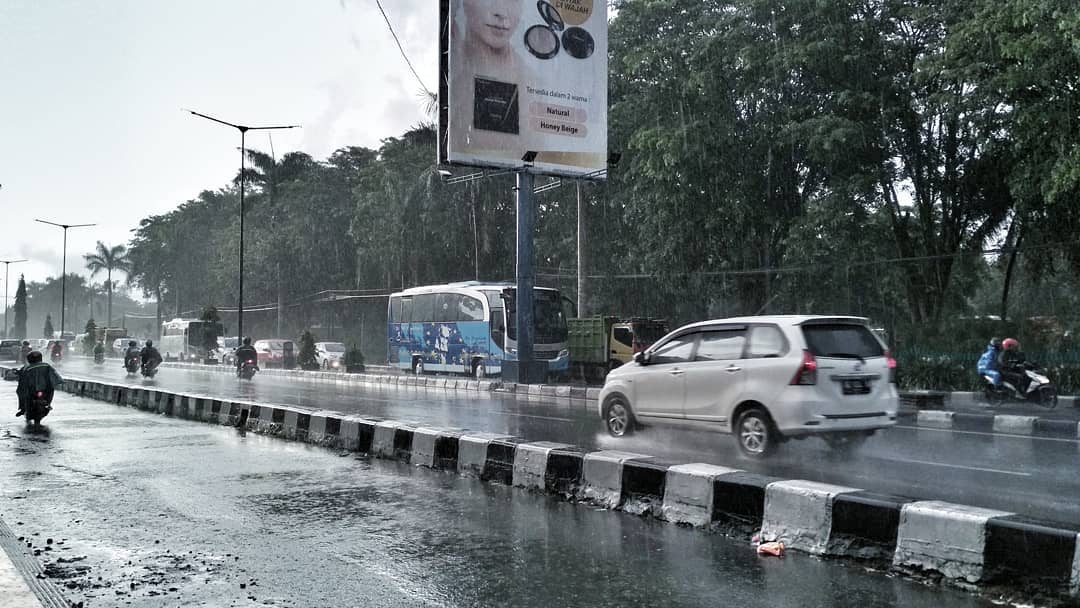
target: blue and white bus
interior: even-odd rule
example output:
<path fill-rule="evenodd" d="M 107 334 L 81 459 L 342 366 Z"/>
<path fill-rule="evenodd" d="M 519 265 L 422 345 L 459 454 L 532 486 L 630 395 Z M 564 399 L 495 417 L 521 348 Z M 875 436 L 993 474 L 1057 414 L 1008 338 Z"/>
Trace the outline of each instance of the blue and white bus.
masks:
<path fill-rule="evenodd" d="M 443 285 L 418 287 L 391 294 L 388 313 L 388 365 L 421 374 L 427 371 L 461 373 L 480 378 L 501 373 L 502 361 L 516 359 L 515 285 L 508 283 L 463 282 Z M 549 374 L 569 371 L 569 354 L 567 348 L 567 323 L 560 292 L 555 289 L 537 287 L 534 292 L 534 358 L 548 361 Z"/>

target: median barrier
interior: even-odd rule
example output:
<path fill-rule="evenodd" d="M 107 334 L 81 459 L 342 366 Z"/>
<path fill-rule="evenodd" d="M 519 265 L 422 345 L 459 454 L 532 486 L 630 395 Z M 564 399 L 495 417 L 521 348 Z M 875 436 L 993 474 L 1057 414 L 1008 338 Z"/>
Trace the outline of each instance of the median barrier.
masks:
<path fill-rule="evenodd" d="M 624 463 L 630 460 L 647 460 L 653 457 L 640 454 L 609 450 L 587 453 L 583 458 L 582 482 L 578 490 L 578 498 L 582 500 L 608 508 L 617 508 L 622 501 L 622 494 Z"/>
<path fill-rule="evenodd" d="M 919 570 L 939 572 L 948 578 L 965 580 L 971 584 L 982 581 L 987 531 L 987 522 L 992 518 L 1011 515 L 1005 512 L 937 501 L 920 501 L 906 504 L 902 507 L 894 563 L 899 566 L 915 568 Z"/>
<path fill-rule="evenodd" d="M 1068 526 L 1036 521 L 1013 513 L 948 503 L 874 494 L 863 490 L 802 480 L 778 479 L 704 463 L 667 465 L 647 455 L 605 451 L 589 453 L 572 445 L 529 441 L 503 435 L 421 427 L 403 422 L 381 421 L 326 411 L 259 403 L 214 400 L 208 397 L 72 378 L 62 389 L 113 403 L 131 403 L 133 394 L 140 408 L 197 420 L 245 426 L 253 431 L 420 465 L 479 476 L 481 480 L 522 488 L 572 500 L 580 499 L 625 511 L 726 532 L 758 529 L 761 540 L 782 540 L 789 549 L 816 554 L 876 559 L 900 572 L 929 572 L 968 583 L 1036 582 L 1061 593 L 1080 597 L 1080 531 Z M 992 422 L 998 428 L 1040 429 L 1040 420 L 1006 419 Z M 934 423 L 954 423 L 953 417 L 941 417 Z"/>
<path fill-rule="evenodd" d="M 835 497 L 858 490 L 851 488 L 802 480 L 775 481 L 767 486 L 761 536 L 764 541 L 782 541 L 786 547 L 817 555 L 828 554 L 832 525 L 832 506 Z"/>
<path fill-rule="evenodd" d="M 713 510 L 713 482 L 716 478 L 725 474 L 736 472 L 736 469 L 702 463 L 693 463 L 672 466 L 667 470 L 662 510 L 663 518 L 674 523 L 686 523 L 697 527 L 711 523 Z"/>

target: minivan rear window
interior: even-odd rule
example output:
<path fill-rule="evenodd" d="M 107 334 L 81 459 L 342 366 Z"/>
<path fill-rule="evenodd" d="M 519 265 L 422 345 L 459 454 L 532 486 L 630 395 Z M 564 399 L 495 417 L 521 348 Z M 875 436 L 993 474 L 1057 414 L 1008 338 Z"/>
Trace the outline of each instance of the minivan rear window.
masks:
<path fill-rule="evenodd" d="M 802 329 L 809 349 L 815 356 L 821 357 L 863 359 L 884 356 L 884 349 L 867 327 L 857 324 L 841 324 L 816 324 L 804 325 Z"/>

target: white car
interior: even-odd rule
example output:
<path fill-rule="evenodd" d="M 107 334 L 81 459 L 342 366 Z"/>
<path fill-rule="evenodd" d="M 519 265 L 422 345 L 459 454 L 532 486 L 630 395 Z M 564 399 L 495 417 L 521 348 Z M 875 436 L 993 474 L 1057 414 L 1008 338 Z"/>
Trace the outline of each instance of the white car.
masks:
<path fill-rule="evenodd" d="M 315 355 L 316 361 L 322 369 L 329 370 L 335 370 L 343 368 L 345 363 L 344 358 L 346 348 L 344 344 L 339 342 L 318 342 L 314 344 L 316 349 Z"/>
<path fill-rule="evenodd" d="M 899 400 L 895 380 L 896 362 L 862 318 L 827 316 L 765 316 L 713 320 L 686 325 L 670 333 L 626 364 L 609 373 L 599 398 L 598 411 L 610 435 L 620 437 L 633 431 L 637 425 L 665 425 L 735 433 L 739 449 L 749 457 L 763 457 L 786 439 L 820 435 L 835 449 L 846 449 L 862 443 L 873 431 L 895 425 Z"/>

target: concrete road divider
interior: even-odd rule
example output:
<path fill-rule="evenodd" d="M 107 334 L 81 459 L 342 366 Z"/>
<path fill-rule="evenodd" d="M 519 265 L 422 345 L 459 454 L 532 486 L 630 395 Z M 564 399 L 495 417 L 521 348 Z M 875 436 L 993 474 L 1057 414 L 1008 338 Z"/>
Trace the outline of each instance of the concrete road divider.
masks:
<path fill-rule="evenodd" d="M 828 553 L 832 524 L 832 512 L 833 500 L 836 496 L 857 491 L 857 489 L 803 480 L 776 481 L 767 486 L 761 536 L 762 540 L 783 542 L 787 548 L 804 551 L 817 556 Z"/>
<path fill-rule="evenodd" d="M 711 522 L 713 514 L 714 480 L 722 475 L 737 472 L 736 469 L 702 463 L 692 463 L 669 467 L 667 471 L 662 511 L 664 519 L 676 523 L 685 523 L 701 527 Z"/>
<path fill-rule="evenodd" d="M 588 453 L 574 446 L 457 429 L 434 429 L 399 421 L 380 421 L 323 410 L 238 401 L 222 401 L 209 397 L 73 378 L 64 383 L 64 391 L 120 405 L 220 424 L 243 425 L 247 430 L 480 477 L 484 481 L 498 483 L 686 524 L 742 534 L 750 529 L 759 530 L 763 540 L 783 540 L 788 548 L 809 553 L 874 559 L 899 571 L 935 572 L 967 583 L 1033 581 L 1055 592 L 1080 597 L 1080 531 L 1070 526 L 1035 521 L 1016 514 L 970 506 L 876 494 L 857 489 L 802 480 L 777 479 L 725 467 L 701 463 L 669 465 L 647 455 L 607 451 Z M 1040 431 L 1039 419 L 1012 417 L 991 422 L 999 429 Z M 958 420 L 948 412 L 928 416 L 934 425 L 953 425 Z"/>
<path fill-rule="evenodd" d="M 602 506 L 613 509 L 619 506 L 623 498 L 623 486 L 624 464 L 631 460 L 649 460 L 653 457 L 640 454 L 617 451 L 600 451 L 586 454 L 583 459 L 582 483 L 577 496 L 581 499 Z"/>
<path fill-rule="evenodd" d="M 1007 516 L 1005 512 L 937 501 L 910 502 L 902 507 L 894 563 L 898 565 L 939 572 L 950 578 L 961 579 L 974 583 L 982 580 L 987 532 L 987 523 L 991 518 Z"/>

